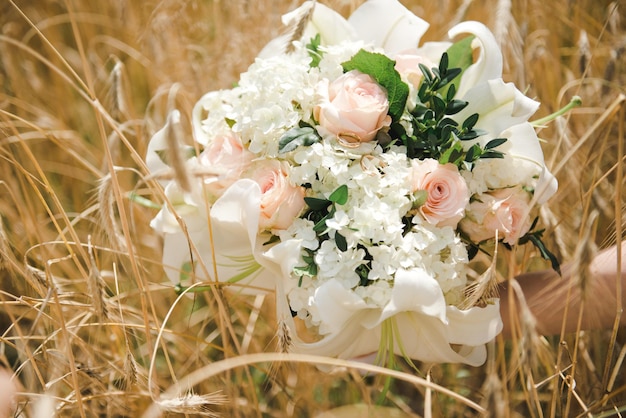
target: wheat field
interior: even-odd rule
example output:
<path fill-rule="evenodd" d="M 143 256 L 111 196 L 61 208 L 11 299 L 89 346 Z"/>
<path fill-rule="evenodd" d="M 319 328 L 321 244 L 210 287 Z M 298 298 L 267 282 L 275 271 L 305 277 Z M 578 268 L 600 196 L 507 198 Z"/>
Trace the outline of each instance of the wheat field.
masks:
<path fill-rule="evenodd" d="M 164 123 L 169 110 L 176 107 L 188 121 L 193 104 L 207 91 L 233 86 L 266 42 L 281 33 L 280 16 L 299 5 L 296 0 L 151 0 L 147 1 L 5 0 L 0 6 L 0 381 L 0 416 L 31 417 L 147 417 L 168 416 L 291 417 L 341 416 L 432 417 L 605 417 L 626 415 L 626 341 L 624 328 L 581 330 L 563 335 L 539 335 L 525 315 L 511 338 L 500 337 L 488 347 L 489 358 L 483 367 L 419 364 L 417 371 L 401 361 L 395 371 L 372 367 L 364 374 L 353 363 L 324 358 L 277 354 L 277 333 L 272 294 L 255 296 L 233 295 L 218 289 L 180 297 L 161 269 L 161 238 L 148 226 L 164 196 L 160 186 L 149 177 L 143 161 L 149 139 Z M 432 25 L 424 40 L 444 39 L 449 28 L 463 19 L 485 22 L 499 41 L 505 57 L 505 78 L 542 104 L 535 119 L 554 113 L 578 94 L 584 104 L 540 129 L 547 163 L 559 180 L 559 192 L 540 212 L 547 245 L 562 259 L 584 270 L 594 252 L 623 239 L 624 151 L 626 112 L 626 2 L 599 0 L 443 0 L 435 2 L 403 0 L 403 4 Z M 522 272 L 548 268 L 538 255 L 527 249 L 508 255 L 502 281 Z M 322 1 L 347 17 L 363 0 L 330 0 Z M 585 298 L 595 298 L 582 279 L 576 284 Z M 16 392 L 14 404 L 5 408 L 11 390 Z M 332 373 L 319 370 L 319 364 L 335 366 Z M 358 404 L 348 413 L 340 408 Z M 593 319 L 593 310 L 582 313 Z"/>

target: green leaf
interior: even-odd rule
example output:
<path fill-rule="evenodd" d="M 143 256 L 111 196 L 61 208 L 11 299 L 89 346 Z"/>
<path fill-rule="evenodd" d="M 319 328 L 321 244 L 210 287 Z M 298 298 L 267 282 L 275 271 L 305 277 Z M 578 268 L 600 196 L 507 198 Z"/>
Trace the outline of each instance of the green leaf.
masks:
<path fill-rule="evenodd" d="M 537 234 L 532 234 L 529 238 L 533 244 L 539 251 L 542 257 L 543 258 L 550 261 L 552 268 L 561 276 L 560 264 L 558 260 L 554 254 L 550 252 Z"/>
<path fill-rule="evenodd" d="M 507 141 L 507 138 L 496 138 L 491 140 L 485 145 L 484 149 L 486 150 L 498 147 L 500 145 L 501 145 Z"/>
<path fill-rule="evenodd" d="M 321 41 L 321 37 L 318 32 L 310 41 L 306 46 L 306 48 L 312 60 L 310 66 L 313 68 L 318 67 L 321 60 L 323 56 L 323 51 L 320 50 Z"/>
<path fill-rule="evenodd" d="M 224 117 L 225 121 L 229 127 L 230 128 L 231 128 L 235 125 L 236 121 L 232 119 L 228 118 L 225 118 Z"/>
<path fill-rule="evenodd" d="M 325 216 L 313 226 L 313 230 L 317 233 L 325 231 L 327 227 L 326 226 L 326 221 L 332 216 L 330 213 Z"/>
<path fill-rule="evenodd" d="M 283 134 L 283 135 L 279 140 L 279 153 L 284 153 L 292 151 L 301 146 L 309 146 L 321 140 L 321 138 L 315 129 L 309 126 L 299 127 L 291 129 Z"/>
<path fill-rule="evenodd" d="M 332 203 L 330 200 L 311 197 L 305 197 L 304 200 L 305 202 L 309 207 L 310 208 L 315 211 L 322 211 L 328 208 L 328 206 Z"/>
<path fill-rule="evenodd" d="M 348 247 L 346 238 L 342 235 L 336 231 L 335 236 L 335 242 L 337 246 L 338 249 L 343 252 L 347 251 Z"/>
<path fill-rule="evenodd" d="M 462 127 L 463 130 L 472 130 L 474 126 L 477 122 L 479 118 L 479 113 L 475 113 L 471 115 L 463 122 Z"/>
<path fill-rule="evenodd" d="M 458 68 L 461 70 L 451 81 L 451 83 L 446 86 L 441 93 L 443 94 L 447 93 L 447 89 L 454 87 L 456 93 L 462 74 L 469 66 L 473 64 L 473 52 L 471 46 L 474 36 L 469 36 L 451 45 L 446 52 L 447 53 L 448 65 L 449 68 Z"/>
<path fill-rule="evenodd" d="M 344 205 L 347 203 L 348 197 L 348 189 L 347 185 L 340 185 L 336 190 L 332 192 L 328 199 L 332 202 L 340 205 Z"/>
<path fill-rule="evenodd" d="M 447 71 L 447 72 L 445 76 L 441 78 L 440 83 L 439 82 L 440 89 L 445 87 L 446 86 L 459 75 L 463 72 L 460 68 L 452 68 Z M 447 96 L 447 91 L 446 94 Z"/>
<path fill-rule="evenodd" d="M 193 271 L 193 264 L 189 261 L 182 263 L 181 269 L 179 274 L 179 278 L 180 282 L 184 282 L 190 279 L 191 276 Z"/>
<path fill-rule="evenodd" d="M 454 100 L 449 101 L 445 110 L 445 114 L 448 115 L 453 115 L 458 113 L 466 107 L 467 107 L 468 103 L 468 102 L 462 100 L 452 99 Z"/>
<path fill-rule="evenodd" d="M 459 142 L 455 142 L 454 146 L 452 146 L 444 151 L 439 159 L 439 163 L 442 164 L 450 163 L 457 164 L 457 160 L 461 159 L 463 156 L 462 148 Z"/>
<path fill-rule="evenodd" d="M 448 102 L 451 102 L 453 99 L 456 93 L 456 87 L 454 84 L 450 84 L 446 94 L 446 98 Z"/>
<path fill-rule="evenodd" d="M 299 276 L 309 276 L 313 277 L 313 276 L 317 275 L 317 265 L 313 264 L 309 264 L 309 265 L 302 267 L 298 266 L 293 269 L 295 273 Z"/>
<path fill-rule="evenodd" d="M 472 162 L 481 157 L 482 151 L 479 145 L 478 144 L 474 144 L 467 152 L 465 157 L 465 161 L 470 162 Z"/>
<path fill-rule="evenodd" d="M 447 53 L 448 52 L 444 52 L 440 60 L 439 66 L 438 68 L 440 75 L 445 75 L 449 67 L 449 57 Z"/>
<path fill-rule="evenodd" d="M 400 75 L 395 69 L 395 61 L 382 54 L 369 52 L 364 50 L 361 50 L 348 61 L 343 63 L 342 65 L 345 72 L 356 70 L 369 75 L 380 85 L 386 89 L 389 103 L 389 114 L 394 122 L 398 121 L 401 117 L 404 111 L 409 92 L 409 88 L 407 84 L 403 82 Z"/>
<path fill-rule="evenodd" d="M 504 154 L 502 152 L 490 150 L 491 151 L 486 151 L 481 154 L 480 157 L 481 158 L 496 158 L 500 159 L 504 158 Z"/>
<path fill-rule="evenodd" d="M 432 84 L 433 78 L 433 76 L 430 69 L 420 62 L 418 65 L 422 73 L 427 84 Z"/>
<path fill-rule="evenodd" d="M 446 103 L 443 99 L 436 95 L 433 95 L 432 100 L 433 98 L 434 107 L 433 111 L 434 110 L 437 115 L 443 115 L 447 108 L 447 104 Z"/>

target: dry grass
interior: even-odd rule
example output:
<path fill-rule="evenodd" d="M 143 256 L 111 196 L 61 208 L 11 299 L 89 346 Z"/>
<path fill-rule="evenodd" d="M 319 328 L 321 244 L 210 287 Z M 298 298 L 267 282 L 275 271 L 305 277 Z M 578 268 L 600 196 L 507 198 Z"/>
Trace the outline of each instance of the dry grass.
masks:
<path fill-rule="evenodd" d="M 230 87 L 268 39 L 279 33 L 279 16 L 299 4 L 290 0 L 223 1 L 177 0 L 147 1 L 8 0 L 0 6 L 0 368 L 12 371 L 19 395 L 16 416 L 119 416 L 246 416 L 267 417 L 314 416 L 335 406 L 381 402 L 403 412 L 426 416 L 476 416 L 483 406 L 489 415 L 518 417 L 605 416 L 626 412 L 625 341 L 623 331 L 617 328 L 546 338 L 534 332 L 532 318 L 523 314 L 512 341 L 498 340 L 490 346 L 491 358 L 482 369 L 456 365 L 421 365 L 419 376 L 407 366 L 398 371 L 361 375 L 347 362 L 335 362 L 343 370 L 332 374 L 317 371 L 311 358 L 274 354 L 276 327 L 271 298 L 228 297 L 216 289 L 178 298 L 160 267 L 160 241 L 147 225 L 156 210 L 139 205 L 129 194 L 163 200 L 159 187 L 147 178 L 142 161 L 150 136 L 163 125 L 170 109 L 180 109 L 184 126 L 194 102 L 207 90 Z M 405 0 L 405 4 L 432 24 L 428 39 L 441 39 L 453 21 L 471 19 L 483 21 L 497 33 L 506 57 L 506 77 L 543 103 L 537 117 L 546 116 L 580 94 L 585 104 L 541 131 L 548 160 L 560 180 L 560 191 L 542 213 L 550 247 L 585 270 L 589 248 L 602 247 L 623 236 L 624 154 L 626 106 L 626 4 L 621 1 L 427 1 Z M 534 253 L 508 255 L 504 277 L 545 266 Z M 324 2 L 347 14 L 362 1 L 336 0 Z"/>

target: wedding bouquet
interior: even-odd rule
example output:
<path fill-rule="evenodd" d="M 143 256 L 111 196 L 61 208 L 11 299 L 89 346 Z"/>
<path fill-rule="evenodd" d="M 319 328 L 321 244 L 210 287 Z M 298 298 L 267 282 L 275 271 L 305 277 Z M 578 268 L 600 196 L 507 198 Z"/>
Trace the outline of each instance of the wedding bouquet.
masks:
<path fill-rule="evenodd" d="M 476 283 L 468 277 L 470 259 L 490 241 L 498 240 L 511 247 L 521 240 L 539 243 L 540 234 L 533 230 L 532 211 L 556 191 L 556 180 L 546 168 L 538 138 L 528 119 L 539 105 L 502 78 L 502 55 L 491 32 L 479 22 L 464 22 L 450 29 L 451 42 L 418 43 L 429 25 L 395 0 L 368 0 L 347 19 L 321 4 L 308 2 L 283 18 L 290 32 L 269 43 L 232 89 L 209 92 L 195 106 L 192 117 L 194 145 L 172 150 L 167 138 L 180 122 L 178 112 L 172 112 L 166 126 L 154 135 L 148 148 L 147 165 L 155 175 L 173 170 L 184 174 L 163 177 L 166 201 L 151 225 L 164 236 L 163 263 L 170 279 L 187 287 L 192 280 L 209 280 L 243 292 L 276 291 L 279 320 L 290 330 L 290 350 L 351 359 L 373 353 L 394 353 L 422 361 L 482 364 L 487 356 L 484 345 L 502 330 L 498 299 L 487 293 L 468 302 L 468 290 Z M 297 333 L 296 321 L 303 322 L 318 339 L 308 343 Z"/>

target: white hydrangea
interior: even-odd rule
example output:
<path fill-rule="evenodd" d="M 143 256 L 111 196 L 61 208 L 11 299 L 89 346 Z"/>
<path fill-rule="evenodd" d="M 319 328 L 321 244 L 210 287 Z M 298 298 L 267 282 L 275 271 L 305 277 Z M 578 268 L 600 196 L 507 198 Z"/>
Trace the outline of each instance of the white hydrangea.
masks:
<path fill-rule="evenodd" d="M 315 261 L 318 267 L 318 273 L 317 278 L 321 281 L 328 280 L 333 278 L 337 279 L 348 289 L 354 288 L 359 283 L 360 279 L 356 271 L 357 267 L 365 263 L 365 250 L 358 248 L 349 248 L 345 251 L 341 251 L 333 240 L 325 240 L 315 254 Z"/>

